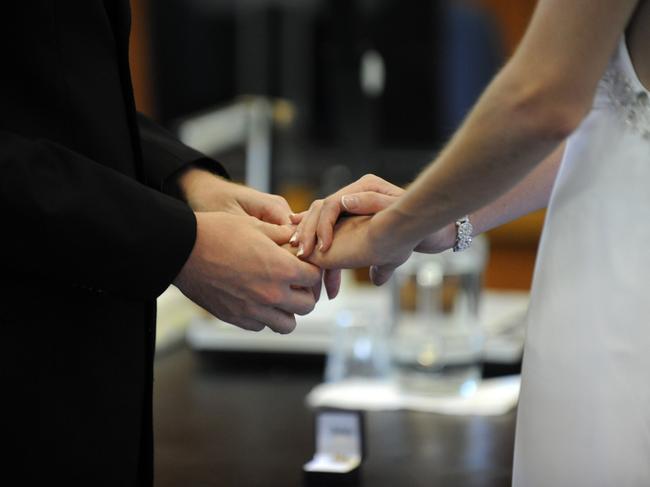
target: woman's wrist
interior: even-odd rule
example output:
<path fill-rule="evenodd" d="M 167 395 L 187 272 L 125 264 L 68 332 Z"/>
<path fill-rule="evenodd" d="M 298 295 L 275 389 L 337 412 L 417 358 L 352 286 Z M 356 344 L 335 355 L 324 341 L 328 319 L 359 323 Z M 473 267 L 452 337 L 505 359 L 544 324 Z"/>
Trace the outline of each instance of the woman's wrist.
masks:
<path fill-rule="evenodd" d="M 394 205 L 380 213 L 385 213 L 383 220 L 389 234 L 394 239 L 396 243 L 402 246 L 408 245 L 414 248 L 425 238 L 431 233 L 426 224 L 414 215 L 404 212 L 398 205 Z"/>
<path fill-rule="evenodd" d="M 457 230 L 455 222 L 451 222 L 432 232 L 431 227 L 413 215 L 406 214 L 398 207 L 394 205 L 377 214 L 377 231 L 386 242 L 387 247 L 403 249 L 407 247 L 423 253 L 438 253 L 453 248 L 457 238 Z"/>
<path fill-rule="evenodd" d="M 456 225 L 452 223 L 429 235 L 421 241 L 415 249 L 416 252 L 429 253 L 439 253 L 452 248 L 456 241 Z"/>
<path fill-rule="evenodd" d="M 391 206 L 377 213 L 373 219 L 375 223 L 374 237 L 387 252 L 395 251 L 400 252 L 405 249 L 412 250 L 422 241 L 423 237 L 418 236 L 418 230 L 414 224 L 413 219 L 407 215 L 402 214 L 395 206 Z"/>

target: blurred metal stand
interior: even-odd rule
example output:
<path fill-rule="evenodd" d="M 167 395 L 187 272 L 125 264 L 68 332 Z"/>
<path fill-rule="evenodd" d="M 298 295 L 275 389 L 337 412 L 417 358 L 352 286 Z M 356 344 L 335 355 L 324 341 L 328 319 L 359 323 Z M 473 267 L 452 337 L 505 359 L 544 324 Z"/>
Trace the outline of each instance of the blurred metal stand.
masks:
<path fill-rule="evenodd" d="M 180 140 L 189 146 L 209 155 L 219 154 L 239 146 L 244 146 L 246 155 L 245 172 L 245 181 L 247 185 L 263 192 L 271 192 L 272 139 L 274 126 L 283 126 L 290 125 L 293 119 L 293 105 L 285 100 L 273 100 L 265 97 L 247 96 L 225 106 L 187 118 L 180 122 L 177 129 Z"/>

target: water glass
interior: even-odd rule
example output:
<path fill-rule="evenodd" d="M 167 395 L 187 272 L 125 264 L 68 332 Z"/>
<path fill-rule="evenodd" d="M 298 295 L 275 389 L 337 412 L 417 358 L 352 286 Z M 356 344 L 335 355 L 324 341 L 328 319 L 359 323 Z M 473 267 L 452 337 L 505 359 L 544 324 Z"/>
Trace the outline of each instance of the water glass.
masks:
<path fill-rule="evenodd" d="M 325 382 L 337 382 L 347 379 L 384 379 L 390 375 L 390 360 L 386 337 L 387 326 L 388 322 L 384 319 L 373 309 L 366 307 L 352 308 L 348 307 L 339 311 L 336 315 L 334 337 L 327 359 L 325 377 Z"/>
<path fill-rule="evenodd" d="M 446 395 L 453 394 L 470 395 L 475 391 L 481 376 L 481 366 L 484 336 L 478 317 L 478 307 L 482 285 L 482 274 L 486 259 L 487 242 L 479 237 L 470 249 L 461 253 L 446 252 L 438 255 L 413 254 L 407 263 L 398 269 L 393 280 L 393 327 L 391 333 L 391 357 L 400 385 L 409 392 L 430 395 Z"/>

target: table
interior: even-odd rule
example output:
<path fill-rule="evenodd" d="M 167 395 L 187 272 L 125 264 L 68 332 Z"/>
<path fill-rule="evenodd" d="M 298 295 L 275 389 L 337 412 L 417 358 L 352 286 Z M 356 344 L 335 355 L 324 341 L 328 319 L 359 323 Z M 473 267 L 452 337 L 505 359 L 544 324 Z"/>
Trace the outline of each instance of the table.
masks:
<path fill-rule="evenodd" d="M 313 414 L 303 404 L 308 391 L 322 379 L 323 357 L 215 353 L 201 356 L 181 346 L 158 357 L 155 364 L 154 407 L 156 462 L 155 487 L 302 487 L 302 466 L 313 454 Z M 434 487 L 510 486 L 515 420 L 515 411 L 501 417 L 459 417 L 407 412 L 378 412 L 366 414 L 368 457 L 362 472 L 362 486 L 381 487 L 385 486 Z"/>

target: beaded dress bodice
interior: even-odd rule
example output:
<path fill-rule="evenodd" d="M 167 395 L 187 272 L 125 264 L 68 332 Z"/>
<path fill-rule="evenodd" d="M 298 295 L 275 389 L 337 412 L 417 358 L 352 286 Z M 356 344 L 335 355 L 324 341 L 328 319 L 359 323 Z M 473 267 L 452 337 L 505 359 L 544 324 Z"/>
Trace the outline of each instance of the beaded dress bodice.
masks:
<path fill-rule="evenodd" d="M 632 64 L 625 41 L 622 40 L 617 54 L 610 63 L 599 85 L 593 109 L 612 109 L 627 126 L 650 142 L 650 94 L 640 81 Z"/>

